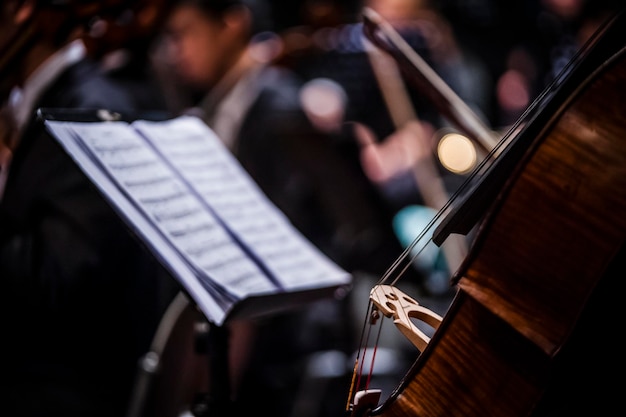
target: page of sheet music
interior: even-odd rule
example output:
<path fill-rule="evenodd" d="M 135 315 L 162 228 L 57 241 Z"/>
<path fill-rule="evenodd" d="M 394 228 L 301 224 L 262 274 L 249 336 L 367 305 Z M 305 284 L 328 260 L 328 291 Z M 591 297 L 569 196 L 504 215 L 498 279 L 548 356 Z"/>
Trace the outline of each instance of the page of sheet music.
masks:
<path fill-rule="evenodd" d="M 105 197 L 120 214 L 120 216 L 128 221 L 140 236 L 149 242 L 156 258 L 172 271 L 181 284 L 194 299 L 196 303 L 210 321 L 218 325 L 222 324 L 234 302 L 223 297 L 216 297 L 213 291 L 207 291 L 205 284 L 197 278 L 197 274 L 171 245 L 162 233 L 161 234 L 132 201 L 127 198 L 110 176 L 101 168 L 101 164 L 91 157 L 79 143 L 74 132 L 67 123 L 55 121 L 46 121 L 46 126 L 86 174 L 101 191 Z"/>
<path fill-rule="evenodd" d="M 142 137 L 127 124 L 122 122 L 101 123 L 72 123 L 71 127 L 91 154 L 147 216 L 168 240 L 200 275 L 204 274 L 229 293 L 241 298 L 249 294 L 275 292 L 276 288 L 261 269 L 247 255 L 218 221 L 210 210 L 171 169 Z"/>
<path fill-rule="evenodd" d="M 215 134 L 199 118 L 183 116 L 163 122 L 138 121 L 132 124 L 144 134 L 192 186 L 246 246 L 264 262 L 268 269 L 285 288 L 314 287 L 328 284 L 349 283 L 350 276 L 324 255 L 297 231 L 281 211 L 274 206 Z"/>

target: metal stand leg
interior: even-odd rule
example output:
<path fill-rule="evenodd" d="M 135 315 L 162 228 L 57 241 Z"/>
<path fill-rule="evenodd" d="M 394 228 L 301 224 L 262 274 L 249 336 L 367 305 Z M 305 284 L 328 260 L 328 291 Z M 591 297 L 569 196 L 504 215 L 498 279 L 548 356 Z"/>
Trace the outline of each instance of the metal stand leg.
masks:
<path fill-rule="evenodd" d="M 229 331 L 227 327 L 211 326 L 202 338 L 205 342 L 205 347 L 208 361 L 209 393 L 200 393 L 191 408 L 194 417 L 212 417 L 233 416 L 230 385 L 229 368 Z"/>
<path fill-rule="evenodd" d="M 134 388 L 126 417 L 233 417 L 229 368 L 229 328 L 211 325 L 203 315 L 198 312 L 185 294 L 181 292 L 175 298 L 167 310 L 160 324 L 149 351 L 141 360 Z M 197 368 L 204 365 L 204 369 Z"/>

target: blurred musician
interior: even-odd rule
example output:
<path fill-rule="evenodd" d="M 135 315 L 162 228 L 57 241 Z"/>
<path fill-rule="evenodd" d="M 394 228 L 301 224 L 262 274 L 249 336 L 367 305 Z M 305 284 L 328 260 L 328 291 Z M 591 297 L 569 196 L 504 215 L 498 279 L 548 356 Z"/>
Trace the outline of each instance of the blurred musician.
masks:
<path fill-rule="evenodd" d="M 92 21 L 95 15 L 116 3 L 86 0 L 5 0 L 0 11 L 0 67 L 4 107 L 2 113 L 12 117 L 11 139 L 3 141 L 5 152 L 2 173 L 7 174 L 0 207 L 0 249 L 1 323 L 4 351 L 0 367 L 0 414 L 10 416 L 120 416 L 125 414 L 139 358 L 147 350 L 163 308 L 169 303 L 171 279 L 146 252 L 71 159 L 36 119 L 35 110 L 40 107 L 132 109 L 132 98 L 101 75 L 97 65 L 88 59 L 85 44 L 79 39 L 84 35 L 86 23 Z"/>

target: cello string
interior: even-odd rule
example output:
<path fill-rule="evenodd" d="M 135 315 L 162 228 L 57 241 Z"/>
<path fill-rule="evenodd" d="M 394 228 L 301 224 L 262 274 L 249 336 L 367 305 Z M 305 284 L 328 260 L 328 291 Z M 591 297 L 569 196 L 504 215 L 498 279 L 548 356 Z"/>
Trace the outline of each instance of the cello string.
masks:
<path fill-rule="evenodd" d="M 373 373 L 374 373 L 374 367 L 376 355 L 378 351 L 378 347 L 380 339 L 380 336 L 382 332 L 382 326 L 385 320 L 378 320 L 380 323 L 378 327 L 378 331 L 375 343 L 374 344 L 373 351 L 368 374 L 367 380 L 365 386 L 365 390 L 369 389 Z"/>
<path fill-rule="evenodd" d="M 361 357 L 365 357 L 368 343 L 372 326 L 370 325 L 374 312 L 374 304 L 370 299 L 364 319 L 364 322 L 361 330 L 361 334 L 358 348 L 356 354 L 348 396 L 346 407 L 346 411 L 349 409 L 352 402 L 355 389 L 359 387 L 361 383 L 361 379 L 363 372 L 363 361 L 361 361 Z"/>
<path fill-rule="evenodd" d="M 503 152 L 502 148 L 506 147 L 511 142 L 515 132 L 519 130 L 519 121 L 510 129 L 508 134 L 504 135 L 488 154 L 468 175 L 458 188 L 452 193 L 450 197 L 440 210 L 439 209 L 433 217 L 416 237 L 402 252 L 382 276 L 376 284 L 381 284 L 389 282 L 395 284 L 401 278 L 413 261 L 415 261 L 423 252 L 430 243 L 434 244 L 432 236 L 426 240 L 422 246 L 417 246 L 424 240 L 428 233 L 432 232 L 436 227 L 445 217 L 453 206 L 460 200 L 463 195 L 475 185 L 480 178 L 484 176 L 497 159 Z M 411 253 L 415 254 L 409 259 Z M 403 262 L 407 264 L 402 266 Z"/>

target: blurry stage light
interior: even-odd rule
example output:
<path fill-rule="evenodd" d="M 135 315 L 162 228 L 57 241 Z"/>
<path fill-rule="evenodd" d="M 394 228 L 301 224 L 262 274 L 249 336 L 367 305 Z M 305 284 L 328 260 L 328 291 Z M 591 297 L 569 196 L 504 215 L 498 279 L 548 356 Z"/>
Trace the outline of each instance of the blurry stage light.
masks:
<path fill-rule="evenodd" d="M 452 133 L 447 133 L 441 137 L 438 143 L 437 150 L 438 157 L 442 165 L 451 172 L 462 175 L 468 173 L 475 167 L 477 160 L 477 152 L 474 145 L 469 138 L 459 133 L 454 132 Z"/>
<path fill-rule="evenodd" d="M 343 123 L 346 110 L 347 100 L 347 94 L 341 85 L 331 79 L 323 78 L 317 78 L 307 82 L 302 88 L 300 92 L 300 101 L 303 109 L 313 124 L 319 129 L 326 132 L 338 131 Z"/>

